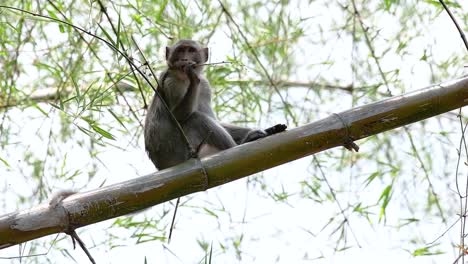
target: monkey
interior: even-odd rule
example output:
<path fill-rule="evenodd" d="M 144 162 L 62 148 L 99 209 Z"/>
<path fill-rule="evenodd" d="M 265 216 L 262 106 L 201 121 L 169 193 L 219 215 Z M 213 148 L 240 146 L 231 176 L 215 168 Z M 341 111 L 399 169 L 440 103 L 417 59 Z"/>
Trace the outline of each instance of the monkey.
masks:
<path fill-rule="evenodd" d="M 235 146 L 262 138 L 285 130 L 287 125 L 279 124 L 265 130 L 247 128 L 219 122 L 216 118 L 211 105 L 211 88 L 209 82 L 203 74 L 203 65 L 208 61 L 209 49 L 196 41 L 183 39 L 171 46 L 166 48 L 165 56 L 167 67 L 160 75 L 157 91 L 160 97 L 156 93 L 149 107 L 145 121 L 144 134 L 145 147 L 147 154 L 158 170 L 174 166 L 193 157 L 204 157 Z M 183 133 L 188 140 L 191 148 L 188 147 Z M 184 133 L 177 127 L 179 123 Z M 190 149 L 195 150 L 195 153 L 191 153 Z M 172 119 L 175 118 L 178 124 Z"/>

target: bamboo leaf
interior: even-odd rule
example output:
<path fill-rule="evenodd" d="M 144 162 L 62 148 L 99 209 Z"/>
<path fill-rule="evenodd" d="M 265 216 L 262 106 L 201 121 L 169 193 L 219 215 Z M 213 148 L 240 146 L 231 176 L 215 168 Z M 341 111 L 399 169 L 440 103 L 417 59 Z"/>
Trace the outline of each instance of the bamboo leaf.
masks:
<path fill-rule="evenodd" d="M 101 135 L 106 138 L 113 140 L 115 140 L 114 136 L 109 132 L 103 129 L 97 125 L 95 124 L 91 124 L 91 126 L 95 132 L 99 133 Z"/>

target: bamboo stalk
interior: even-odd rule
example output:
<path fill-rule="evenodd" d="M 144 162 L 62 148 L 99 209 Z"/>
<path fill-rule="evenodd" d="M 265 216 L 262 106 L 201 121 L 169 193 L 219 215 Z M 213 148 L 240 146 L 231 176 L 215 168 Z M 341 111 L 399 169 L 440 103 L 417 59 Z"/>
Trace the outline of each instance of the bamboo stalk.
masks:
<path fill-rule="evenodd" d="M 179 197 L 192 193 L 205 190 L 299 158 L 341 145 L 350 138 L 357 140 L 450 111 L 468 105 L 468 77 L 460 79 L 355 108 L 291 130 L 227 150 L 201 160 L 190 160 L 177 166 L 142 177 L 90 191 L 72 195 L 65 199 L 57 206 L 43 204 L 24 211 L 11 213 L 0 217 L 0 249 L 44 236 L 77 228 L 133 212 Z M 207 172 L 208 178 L 204 176 L 203 170 Z"/>

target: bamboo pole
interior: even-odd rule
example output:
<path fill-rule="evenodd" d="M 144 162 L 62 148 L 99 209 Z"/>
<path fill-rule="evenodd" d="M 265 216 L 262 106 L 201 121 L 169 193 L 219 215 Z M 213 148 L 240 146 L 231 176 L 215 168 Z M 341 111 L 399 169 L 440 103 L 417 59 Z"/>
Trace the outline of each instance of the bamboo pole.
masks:
<path fill-rule="evenodd" d="M 84 226 L 140 210 L 188 194 L 205 190 L 302 157 L 341 145 L 350 138 L 357 140 L 450 111 L 468 105 L 468 77 L 460 79 L 355 108 L 291 130 L 253 142 L 239 146 L 199 160 L 192 159 L 177 166 L 124 182 L 69 196 L 57 205 L 42 204 L 20 212 L 14 212 L 0 217 L 0 249 L 59 232 L 66 232 Z"/>

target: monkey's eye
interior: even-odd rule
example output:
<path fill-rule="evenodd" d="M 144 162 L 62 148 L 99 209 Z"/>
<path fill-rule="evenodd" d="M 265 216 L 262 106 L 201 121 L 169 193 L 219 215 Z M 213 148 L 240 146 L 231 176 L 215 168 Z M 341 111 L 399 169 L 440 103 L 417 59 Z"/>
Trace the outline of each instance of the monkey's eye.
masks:
<path fill-rule="evenodd" d="M 196 52 L 196 49 L 193 47 L 189 47 L 188 50 L 191 54 L 192 53 Z"/>

